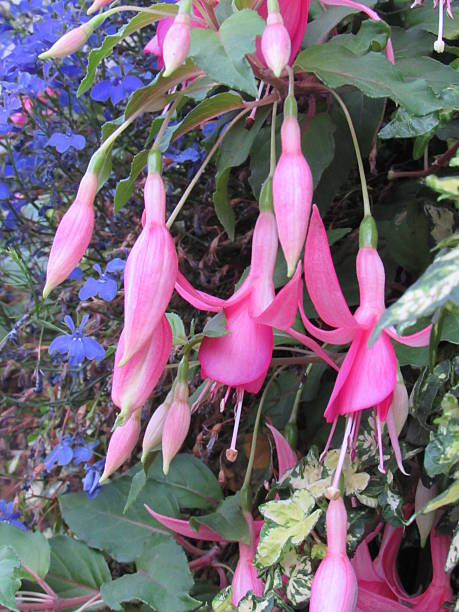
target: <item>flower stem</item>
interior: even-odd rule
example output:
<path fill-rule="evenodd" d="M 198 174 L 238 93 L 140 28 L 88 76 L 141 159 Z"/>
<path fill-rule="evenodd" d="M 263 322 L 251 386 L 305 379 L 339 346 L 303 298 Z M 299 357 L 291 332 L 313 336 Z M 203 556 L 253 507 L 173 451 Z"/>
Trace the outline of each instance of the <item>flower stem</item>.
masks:
<path fill-rule="evenodd" d="M 351 135 L 356 155 L 360 177 L 364 209 L 364 216 L 371 216 L 371 210 L 366 179 L 358 140 L 350 114 L 343 100 L 334 90 L 330 89 L 330 92 L 335 98 L 341 107 L 345 116 Z"/>
<path fill-rule="evenodd" d="M 276 164 L 276 124 L 277 104 L 277 100 L 273 104 L 272 114 L 271 129 L 271 133 L 270 156 L 270 176 L 273 176 Z"/>

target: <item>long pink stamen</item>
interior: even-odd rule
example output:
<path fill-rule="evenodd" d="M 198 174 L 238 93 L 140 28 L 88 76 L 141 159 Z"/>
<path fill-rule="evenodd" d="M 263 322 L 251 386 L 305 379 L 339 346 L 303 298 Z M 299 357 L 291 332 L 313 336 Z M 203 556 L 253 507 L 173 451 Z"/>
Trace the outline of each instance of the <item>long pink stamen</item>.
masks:
<path fill-rule="evenodd" d="M 382 429 L 381 422 L 377 413 L 376 413 L 375 417 L 377 434 L 377 440 L 379 451 L 379 464 L 378 469 L 381 473 L 385 473 L 384 462 L 383 450 L 382 445 Z"/>
<path fill-rule="evenodd" d="M 192 413 L 196 411 L 196 410 L 199 406 L 202 400 L 205 396 L 212 382 L 211 380 L 208 380 L 205 384 L 203 388 L 198 397 L 192 405 L 191 410 Z"/>
<path fill-rule="evenodd" d="M 341 446 L 340 453 L 337 465 L 332 484 L 332 488 L 339 490 L 339 482 L 345 458 L 347 452 L 350 435 L 354 419 L 353 415 L 347 416 L 347 422 L 344 435 L 343 441 Z"/>
<path fill-rule="evenodd" d="M 228 387 L 226 391 L 225 395 L 222 399 L 220 403 L 220 411 L 221 413 L 224 412 L 224 411 L 228 398 L 231 391 L 231 387 Z"/>
<path fill-rule="evenodd" d="M 326 443 L 325 447 L 319 458 L 320 463 L 324 463 L 323 462 L 328 452 L 336 427 L 338 418 L 337 418 L 333 421 L 329 436 Z"/>

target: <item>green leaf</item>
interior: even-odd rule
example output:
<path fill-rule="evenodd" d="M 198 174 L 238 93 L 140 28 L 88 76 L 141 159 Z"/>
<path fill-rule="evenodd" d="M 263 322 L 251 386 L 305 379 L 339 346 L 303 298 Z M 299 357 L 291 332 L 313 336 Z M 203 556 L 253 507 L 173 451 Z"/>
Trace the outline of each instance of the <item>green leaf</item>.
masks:
<path fill-rule="evenodd" d="M 328 33 L 332 31 L 343 19 L 349 15 L 360 12 L 356 9 L 344 6 L 328 6 L 326 11 L 321 10 L 319 14 L 314 16 L 314 20 L 310 22 L 308 18 L 308 24 L 304 41 L 306 47 L 310 47 L 314 45 L 319 44 L 326 40 Z"/>
<path fill-rule="evenodd" d="M 37 574 L 42 578 L 46 576 L 50 563 L 50 549 L 49 544 L 45 537 L 39 532 L 34 532 L 24 531 L 12 525 L 4 523 L 0 523 L 0 545 L 10 546 L 15 551 L 21 562 L 27 565 Z M 21 570 L 21 576 L 31 580 L 35 580 L 25 570 Z"/>
<path fill-rule="evenodd" d="M 50 539 L 51 553 L 51 562 L 49 571 L 46 577 L 46 581 L 53 590 L 61 597 L 76 597 L 86 595 L 97 594 L 102 584 L 111 581 L 111 574 L 103 555 L 93 550 L 83 543 L 75 540 L 70 537 L 61 535 Z"/>
<path fill-rule="evenodd" d="M 411 57 L 397 62 L 397 68 L 400 72 L 406 81 L 415 81 L 421 74 L 423 79 L 441 99 L 444 109 L 456 110 L 459 105 L 459 72 L 451 67 L 429 57 Z"/>
<path fill-rule="evenodd" d="M 119 181 L 116 188 L 114 204 L 114 211 L 115 213 L 122 209 L 129 199 L 133 191 L 136 179 L 145 167 L 148 158 L 149 150 L 143 150 L 135 155 L 131 163 L 131 169 L 128 177 Z"/>
<path fill-rule="evenodd" d="M 421 27 L 415 27 L 408 30 L 403 28 L 391 25 L 391 38 L 393 45 L 396 65 L 399 60 L 415 57 L 426 56 L 432 52 L 435 37 L 426 33 Z"/>
<path fill-rule="evenodd" d="M 108 607 L 115 610 L 122 610 L 121 602 L 139 600 L 157 610 L 162 610 L 170 612 L 180 612 L 195 609 L 200 603 L 189 596 L 189 592 L 193 585 L 193 580 L 184 551 L 176 543 L 172 538 L 155 533 L 146 543 L 142 553 L 136 561 L 137 572 L 133 574 L 128 574 L 101 587 L 101 594 Z"/>
<path fill-rule="evenodd" d="M 173 136 L 173 140 L 175 140 L 184 134 L 211 119 L 220 115 L 239 109 L 243 108 L 243 100 L 239 94 L 232 92 L 219 93 L 211 97 L 206 99 L 192 109 L 184 119 L 174 129 Z"/>
<path fill-rule="evenodd" d="M 173 346 L 179 345 L 183 345 L 187 343 L 188 339 L 185 329 L 184 324 L 182 320 L 178 314 L 170 312 L 166 312 L 166 316 L 170 325 L 172 330 L 173 342 Z"/>
<path fill-rule="evenodd" d="M 228 181 L 230 174 L 231 168 L 229 167 L 221 172 L 217 172 L 216 179 L 216 189 L 213 195 L 213 201 L 217 217 L 229 236 L 230 240 L 234 241 L 235 229 L 235 215 L 228 197 Z M 226 335 L 226 329 L 224 334 L 220 335 Z"/>
<path fill-rule="evenodd" d="M 428 475 L 432 477 L 441 474 L 447 475 L 459 461 L 459 410 L 458 401 L 454 394 L 450 392 L 445 394 L 441 402 L 442 415 L 434 420 L 434 424 L 438 424 L 438 429 L 435 433 L 430 431 L 430 440 L 425 450 L 424 461 L 424 467 Z"/>
<path fill-rule="evenodd" d="M 360 55 L 350 50 L 349 46 L 355 49 L 359 46 L 350 44 L 349 35 L 337 37 L 326 43 L 309 48 L 300 53 L 296 59 L 295 66 L 307 72 L 312 72 L 329 87 L 336 88 L 346 85 L 352 85 L 368 96 L 374 98 L 382 98 L 389 97 L 404 107 L 413 114 L 423 115 L 441 109 L 443 105 L 423 79 L 417 79 L 409 82 L 404 80 L 400 72 L 380 53 L 370 52 Z"/>
<path fill-rule="evenodd" d="M 116 34 L 110 35 L 105 38 L 103 44 L 98 48 L 92 50 L 89 57 L 86 75 L 80 85 L 77 92 L 77 97 L 86 92 L 91 87 L 94 82 L 97 67 L 102 60 L 109 55 L 115 46 L 117 44 L 135 32 L 143 28 L 168 15 L 174 15 L 177 11 L 177 6 L 164 2 L 165 3 L 159 3 L 149 7 L 149 13 L 139 13 L 119 30 Z"/>
<path fill-rule="evenodd" d="M 21 563 L 19 558 L 15 551 L 12 547 L 2 545 L 0 548 L 0 604 L 11 610 L 18 611 L 15 599 L 15 595 L 21 586 L 20 571 Z"/>
<path fill-rule="evenodd" d="M 105 551 L 119 562 L 129 562 L 134 560 L 141 552 L 146 541 L 157 531 L 165 532 L 164 528 L 145 512 L 144 503 L 149 505 L 158 512 L 170 516 L 178 516 L 178 505 L 170 490 L 153 482 L 148 482 L 135 501 L 124 515 L 123 512 L 131 485 L 131 477 L 124 476 L 104 485 L 96 499 L 90 499 L 82 492 L 68 494 L 59 498 L 60 509 L 64 520 L 77 537 L 93 547 Z"/>
<path fill-rule="evenodd" d="M 378 135 L 380 139 L 403 138 L 411 138 L 428 133 L 439 125 L 440 121 L 437 113 L 433 113 L 420 117 L 412 115 L 403 109 L 399 108 L 394 115 L 389 123 L 382 128 Z"/>
<path fill-rule="evenodd" d="M 162 458 L 159 454 L 150 468 L 148 475 L 149 482 L 161 484 L 161 489 L 168 492 L 169 496 L 174 497 L 181 508 L 214 509 L 222 499 L 223 495 L 218 481 L 210 469 L 200 459 L 188 454 L 179 454 L 174 459 L 167 476 L 163 475 L 162 464 Z M 171 516 L 175 516 L 163 511 L 162 513 Z"/>
<path fill-rule="evenodd" d="M 204 336 L 212 338 L 224 336 L 230 333 L 226 328 L 226 318 L 223 309 L 222 309 L 206 323 L 202 332 Z"/>
<path fill-rule="evenodd" d="M 127 499 L 123 511 L 123 515 L 127 512 L 129 508 L 135 501 L 140 493 L 143 489 L 147 481 L 147 477 L 143 466 L 141 466 L 138 472 L 132 477 L 131 485 Z"/>
<path fill-rule="evenodd" d="M 217 162 L 217 170 L 221 172 L 229 167 L 236 167 L 245 163 L 249 156 L 257 136 L 264 124 L 267 116 L 270 112 L 270 108 L 259 108 L 255 116 L 255 121 L 251 127 L 247 129 L 245 122 L 241 121 L 231 128 L 231 130 L 226 136 L 220 147 Z"/>
<path fill-rule="evenodd" d="M 456 504 L 459 500 L 459 479 L 457 479 L 444 491 L 442 493 L 431 500 L 422 508 L 421 513 L 423 514 L 427 514 L 447 505 L 453 504 L 452 505 Z"/>
<path fill-rule="evenodd" d="M 405 19 L 407 24 L 410 26 L 419 26 L 423 29 L 436 35 L 438 31 L 438 11 L 434 10 L 433 9 L 431 4 L 426 4 L 423 6 L 419 6 L 413 9 L 408 9 Z M 452 20 L 445 15 L 444 24 L 444 37 L 449 40 L 453 40 L 459 37 L 459 7 L 453 5 L 452 3 L 451 9 L 455 20 Z"/>
<path fill-rule="evenodd" d="M 449 250 L 442 250 L 420 278 L 407 290 L 399 300 L 383 313 L 370 338 L 370 345 L 376 341 L 383 329 L 389 326 L 396 325 L 400 332 L 411 325 L 414 325 L 419 318 L 429 316 L 445 303 L 451 300 L 454 304 L 459 305 L 459 246 Z"/>
<path fill-rule="evenodd" d="M 189 522 L 193 529 L 198 530 L 200 524 L 204 524 L 229 541 L 240 541 L 249 544 L 249 533 L 246 519 L 245 519 L 240 506 L 240 498 L 239 493 L 232 496 L 226 497 L 214 513 L 208 515 L 192 517 Z"/>
<path fill-rule="evenodd" d="M 262 34 L 265 24 L 264 20 L 254 11 L 247 9 L 233 14 L 223 22 L 218 32 L 206 29 L 193 28 L 191 32 L 191 44 L 188 56 L 210 77 L 223 84 L 245 92 L 254 97 L 258 94 L 254 75 L 249 64 L 244 56 L 255 52 L 255 37 Z"/>

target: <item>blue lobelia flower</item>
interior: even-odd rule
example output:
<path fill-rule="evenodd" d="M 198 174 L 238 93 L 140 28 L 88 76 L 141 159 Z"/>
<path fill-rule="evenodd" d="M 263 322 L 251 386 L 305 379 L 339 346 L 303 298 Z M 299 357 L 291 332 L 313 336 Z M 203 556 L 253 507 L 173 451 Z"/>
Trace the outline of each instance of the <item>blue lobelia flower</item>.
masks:
<path fill-rule="evenodd" d="M 102 474 L 103 468 L 104 470 L 105 459 L 102 459 L 97 462 L 93 464 L 86 464 L 85 466 L 86 474 L 82 481 L 83 485 L 83 489 L 88 497 L 91 499 L 95 498 L 98 494 L 101 488 L 99 481 Z"/>
<path fill-rule="evenodd" d="M 28 531 L 27 530 L 26 526 L 21 522 L 17 520 L 21 514 L 14 511 L 13 503 L 11 502 L 6 503 L 4 499 L 0 499 L 0 523 L 4 523 L 12 525 L 24 531 Z"/>
<path fill-rule="evenodd" d="M 84 149 L 86 142 L 84 136 L 78 134 L 74 134 L 69 130 L 65 134 L 61 132 L 55 132 L 47 142 L 46 145 L 55 147 L 59 153 L 65 153 L 69 149 L 73 147 L 78 150 Z"/>
<path fill-rule="evenodd" d="M 91 458 L 93 454 L 93 449 L 98 443 L 97 441 L 85 443 L 81 440 L 79 445 L 74 448 L 73 457 L 73 461 L 74 465 L 78 465 L 81 463 L 87 463 Z"/>
<path fill-rule="evenodd" d="M 63 335 L 56 337 L 51 343 L 49 347 L 49 354 L 53 356 L 53 353 L 68 354 L 70 367 L 77 367 L 81 365 L 85 358 L 90 360 L 94 359 L 99 360 L 105 356 L 105 351 L 101 346 L 94 338 L 84 336 L 83 329 L 88 320 L 89 316 L 87 314 L 83 316 L 80 326 L 76 329 L 71 317 L 67 315 L 64 319 L 65 324 L 69 327 L 71 334 Z"/>
<path fill-rule="evenodd" d="M 97 295 L 102 299 L 109 302 L 113 300 L 117 292 L 117 283 L 115 279 L 107 273 L 108 269 L 108 265 L 107 267 L 104 273 L 103 273 L 99 264 L 94 264 L 93 267 L 99 274 L 99 280 L 92 277 L 88 278 L 79 292 L 79 296 L 80 300 L 86 300 Z"/>
<path fill-rule="evenodd" d="M 46 458 L 44 463 L 45 463 L 47 471 L 51 471 L 55 464 L 63 466 L 68 465 L 72 460 L 74 453 L 72 447 L 72 440 L 71 436 L 65 436 L 56 446 Z"/>
<path fill-rule="evenodd" d="M 106 272 L 112 273 L 123 272 L 125 268 L 126 262 L 127 261 L 120 258 L 114 258 L 108 262 L 106 268 Z M 126 253 L 127 255 L 127 251 L 126 249 Z"/>

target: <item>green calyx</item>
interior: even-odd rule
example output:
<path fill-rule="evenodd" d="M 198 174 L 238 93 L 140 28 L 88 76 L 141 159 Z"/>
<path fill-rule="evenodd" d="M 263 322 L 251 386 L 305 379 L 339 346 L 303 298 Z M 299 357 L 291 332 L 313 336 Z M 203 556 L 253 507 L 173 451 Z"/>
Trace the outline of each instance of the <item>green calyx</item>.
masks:
<path fill-rule="evenodd" d="M 271 174 L 265 181 L 262 186 L 260 194 L 259 204 L 259 208 L 260 212 L 274 212 L 273 201 L 273 195 L 272 184 L 273 180 Z"/>
<path fill-rule="evenodd" d="M 284 436 L 293 450 L 296 450 L 297 446 L 298 436 L 298 428 L 296 422 L 288 422 L 284 429 Z"/>
<path fill-rule="evenodd" d="M 188 366 L 188 357 L 184 356 L 181 361 L 178 368 L 177 377 L 176 381 L 179 383 L 183 383 L 187 384 Z"/>
<path fill-rule="evenodd" d="M 297 118 L 298 111 L 297 110 L 297 103 L 295 98 L 293 95 L 289 94 L 286 98 L 284 104 L 284 117 L 291 116 Z"/>
<path fill-rule="evenodd" d="M 250 489 L 247 485 L 243 485 L 240 491 L 240 496 L 241 508 L 243 512 L 251 512 L 252 504 L 252 497 Z"/>
<path fill-rule="evenodd" d="M 373 217 L 368 215 L 369 216 L 365 216 L 360 225 L 359 238 L 359 248 L 368 247 L 376 248 L 378 240 L 378 234 L 376 225 L 375 221 Z"/>
<path fill-rule="evenodd" d="M 88 36 L 105 21 L 106 17 L 105 13 L 100 13 L 102 14 L 97 15 L 88 21 L 84 26 L 88 33 Z"/>
<path fill-rule="evenodd" d="M 268 0 L 268 12 L 269 14 L 274 13 L 278 13 L 280 12 L 279 7 L 278 0 Z"/>
<path fill-rule="evenodd" d="M 160 152 L 156 149 L 152 149 L 148 156 L 148 173 L 151 174 L 155 173 L 162 174 L 162 157 Z"/>
<path fill-rule="evenodd" d="M 181 14 L 186 14 L 190 15 L 192 6 L 191 0 L 181 0 L 178 13 Z"/>

